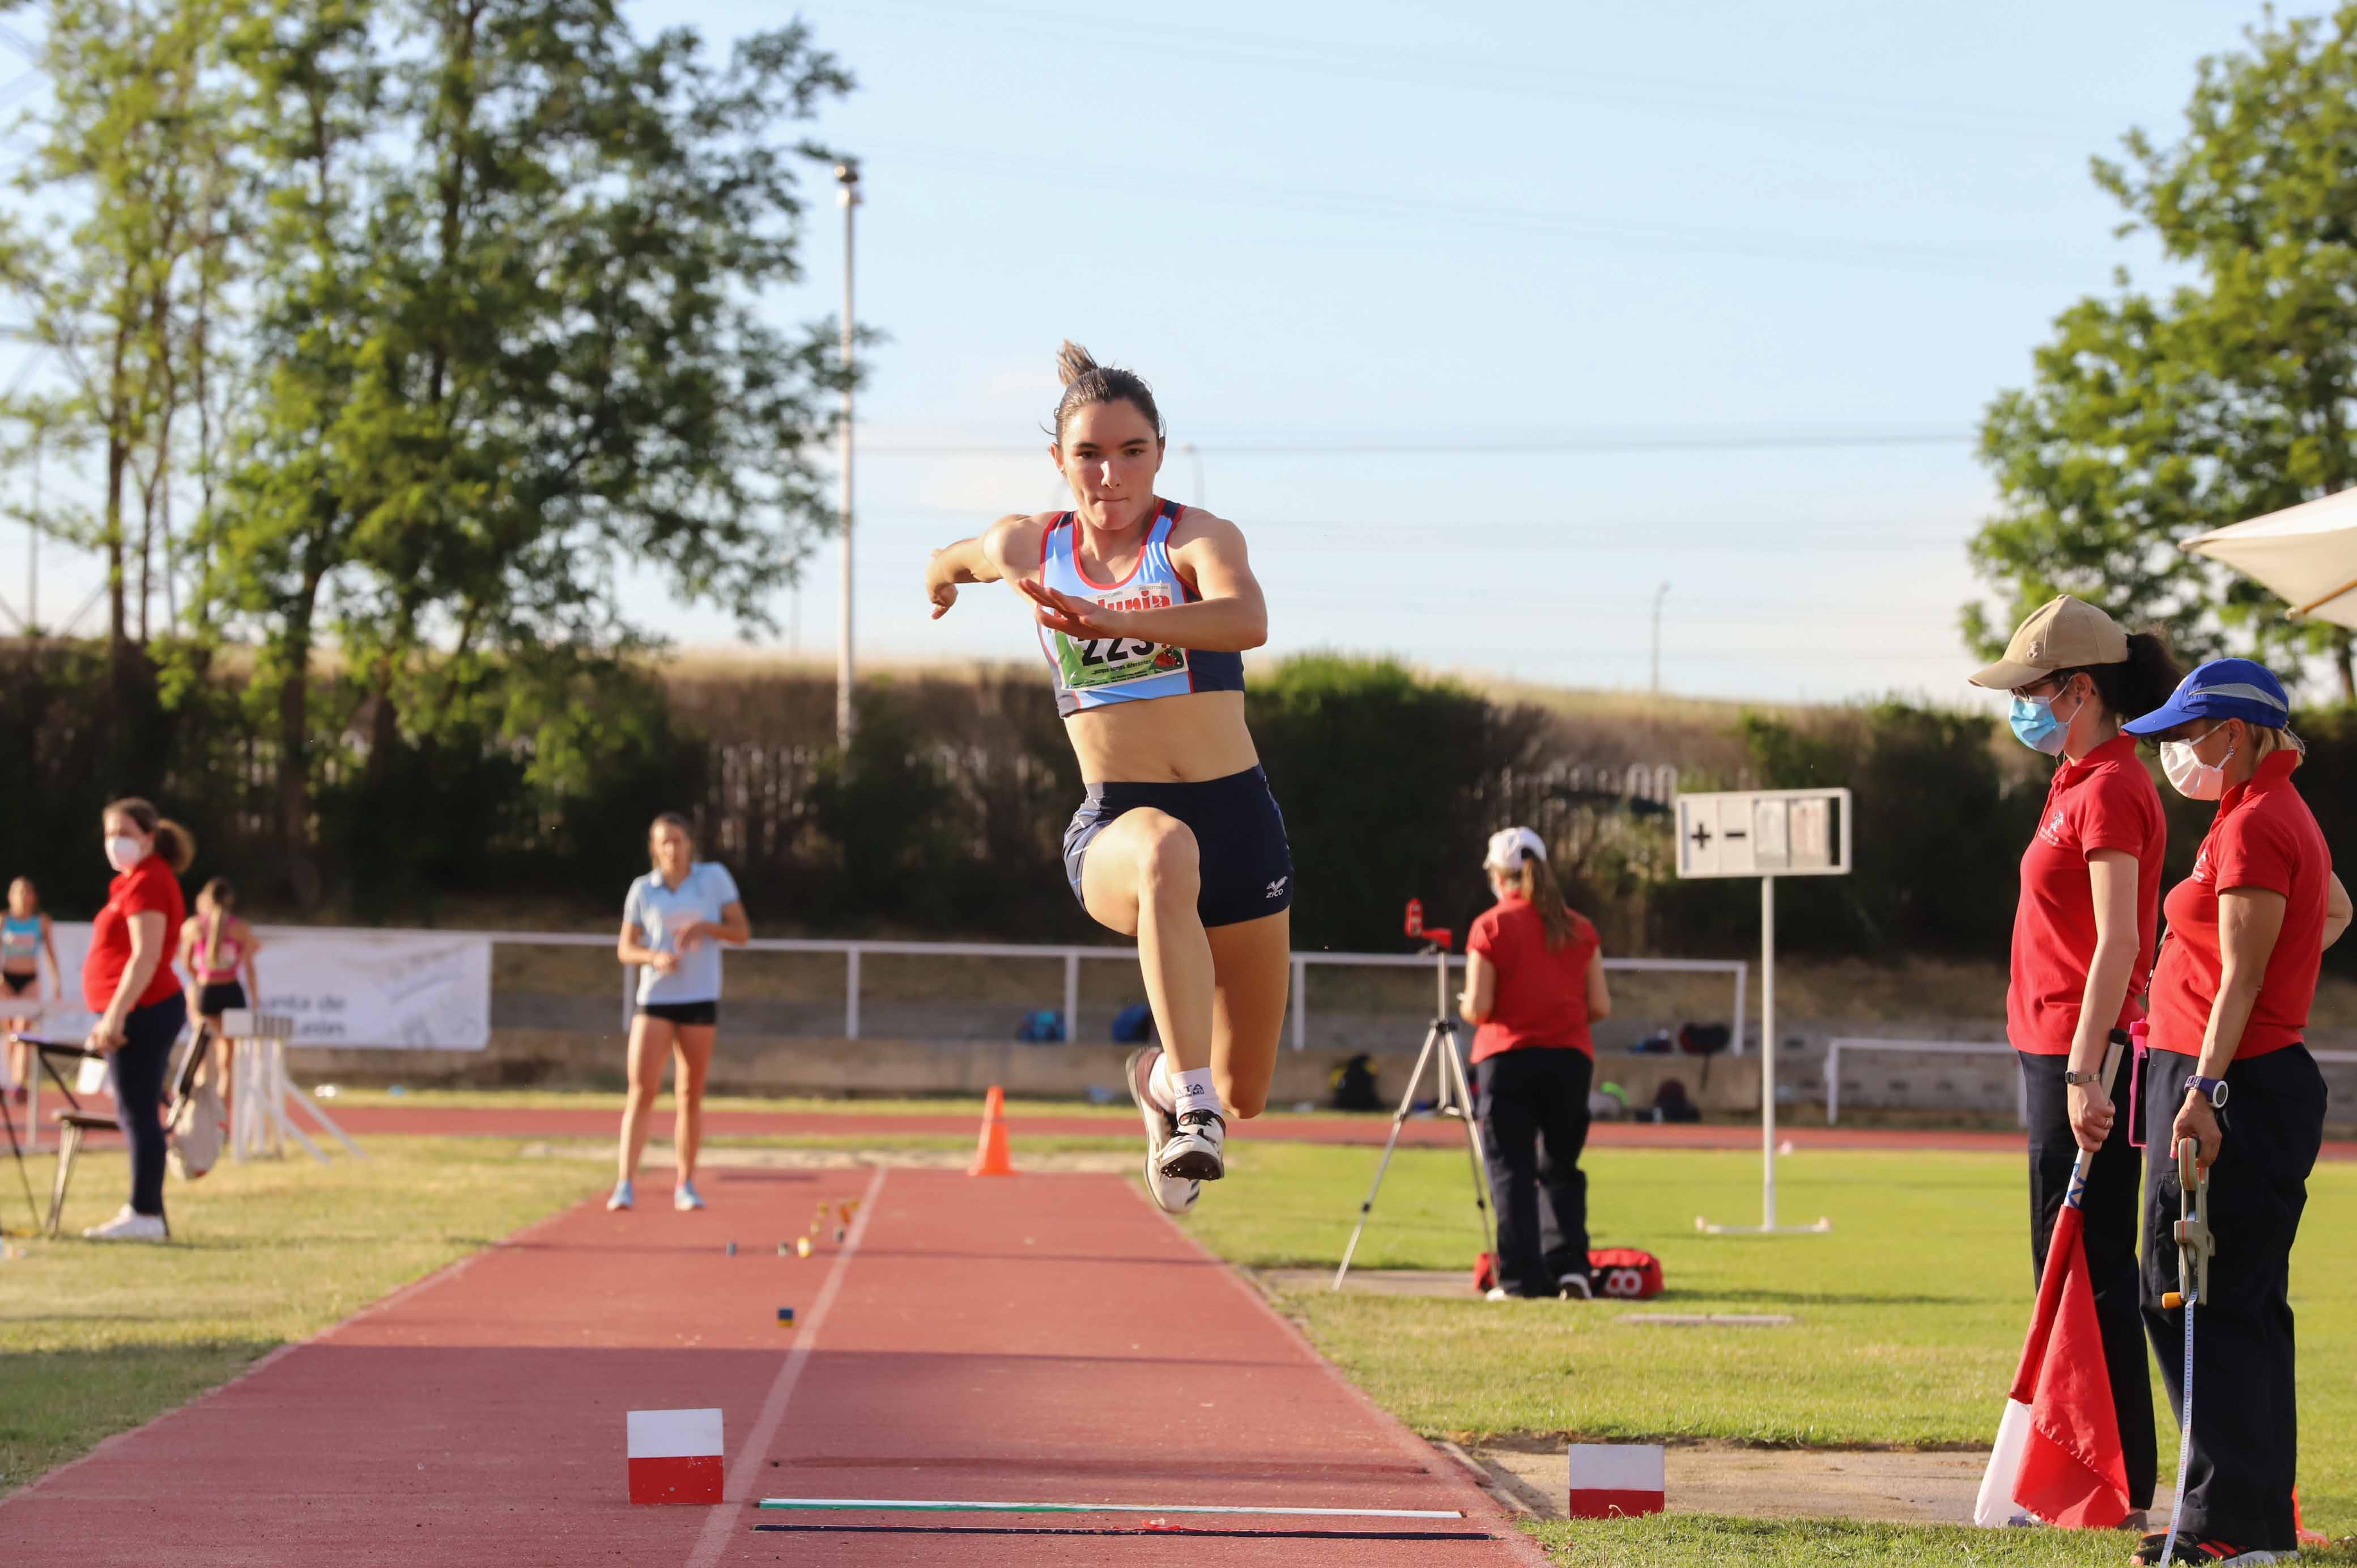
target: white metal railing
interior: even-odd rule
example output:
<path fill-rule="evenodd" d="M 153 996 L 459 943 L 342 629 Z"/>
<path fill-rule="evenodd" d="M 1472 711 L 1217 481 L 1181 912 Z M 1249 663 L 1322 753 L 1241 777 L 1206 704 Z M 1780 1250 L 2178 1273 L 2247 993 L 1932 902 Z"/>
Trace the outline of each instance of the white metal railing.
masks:
<path fill-rule="evenodd" d="M 1076 1037 L 1081 962 L 1087 961 L 1138 961 L 1136 949 L 1096 946 L 799 939 L 756 939 L 737 947 L 743 951 L 841 954 L 845 960 L 845 1038 L 859 1039 L 863 955 L 1006 958 L 1037 960 L 1060 959 L 1062 963 L 1062 1022 L 1067 1041 Z M 1293 953 L 1289 1043 L 1295 1050 L 1306 1049 L 1308 1017 L 1306 990 L 1308 966 L 1427 968 L 1435 961 L 1429 955 L 1331 952 Z M 1733 989 L 1730 1054 L 1743 1055 L 1749 968 L 1748 961 L 1644 958 L 1605 959 L 1607 972 L 1717 973 L 1731 976 Z M 437 934 L 522 944 L 612 947 L 613 938 L 583 934 L 447 930 Z M 624 1029 L 635 1007 L 637 968 L 624 965 L 621 994 Z M 1452 953 L 1448 960 L 1452 972 L 1463 968 L 1464 957 Z"/>
<path fill-rule="evenodd" d="M 1840 1100 L 1840 1060 L 1844 1049 L 1878 1053 L 1932 1054 L 1942 1053 L 2001 1054 L 2010 1058 L 2017 1053 L 2007 1042 L 1971 1042 L 1854 1037 L 1840 1037 L 1829 1041 L 1823 1072 L 1825 1093 L 1826 1124 L 1837 1123 Z M 2019 1125 L 2029 1126 L 2026 1081 L 2017 1073 L 2015 1085 L 2017 1115 Z"/>
<path fill-rule="evenodd" d="M 1078 1015 L 1080 966 L 1083 961 L 1138 961 L 1135 948 L 1072 945 L 759 938 L 737 946 L 738 951 L 839 954 L 845 960 L 845 1038 L 859 1039 L 863 956 L 973 957 L 1036 960 L 1060 959 L 1062 963 L 1062 1018 L 1067 1040 L 1075 1037 L 1074 1021 Z M 1293 956 L 1289 1043 L 1295 1050 L 1306 1049 L 1308 1017 L 1306 991 L 1308 966 L 1426 968 L 1435 961 L 1428 955 L 1392 953 L 1297 952 Z M 1607 972 L 1719 973 L 1732 978 L 1731 1055 L 1744 1054 L 1749 961 L 1650 958 L 1605 959 Z M 511 931 L 436 930 L 439 936 L 531 945 L 613 947 L 614 937 L 595 934 Z M 621 991 L 624 1028 L 635 1007 L 637 968 L 623 966 Z M 1452 972 L 1464 967 L 1461 953 L 1448 958 Z"/>

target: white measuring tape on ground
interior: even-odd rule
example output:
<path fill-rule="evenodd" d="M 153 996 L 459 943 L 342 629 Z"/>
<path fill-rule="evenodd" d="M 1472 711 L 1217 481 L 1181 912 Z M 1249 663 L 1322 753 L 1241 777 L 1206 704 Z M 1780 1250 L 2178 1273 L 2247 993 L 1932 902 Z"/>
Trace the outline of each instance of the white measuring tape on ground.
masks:
<path fill-rule="evenodd" d="M 866 1510 L 911 1512 L 1079 1513 L 1286 1516 L 1292 1517 L 1416 1519 L 1463 1519 L 1463 1513 L 1453 1509 L 1430 1509 L 1194 1505 L 1131 1505 L 1098 1503 L 776 1498 L 761 1499 L 758 1506 L 767 1510 Z"/>

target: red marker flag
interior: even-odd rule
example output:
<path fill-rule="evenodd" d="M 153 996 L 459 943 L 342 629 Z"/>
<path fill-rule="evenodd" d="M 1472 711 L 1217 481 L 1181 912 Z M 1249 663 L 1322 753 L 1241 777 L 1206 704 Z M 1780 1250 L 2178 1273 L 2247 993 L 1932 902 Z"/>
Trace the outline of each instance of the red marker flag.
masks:
<path fill-rule="evenodd" d="M 2125 1463 L 2084 1252 L 2077 1181 L 2058 1215 L 2032 1322 L 1975 1510 L 1976 1523 L 2002 1526 L 2022 1511 L 2059 1527 L 2111 1528 L 2124 1521 L 2129 1511 Z"/>

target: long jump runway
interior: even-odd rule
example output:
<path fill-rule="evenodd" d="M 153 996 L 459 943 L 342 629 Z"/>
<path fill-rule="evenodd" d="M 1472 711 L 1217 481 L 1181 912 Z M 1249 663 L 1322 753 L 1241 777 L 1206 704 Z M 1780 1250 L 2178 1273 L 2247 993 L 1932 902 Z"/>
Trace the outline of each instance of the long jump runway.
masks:
<path fill-rule="evenodd" d="M 0 1558 L 52 1564 L 148 1563 L 163 1550 L 182 1568 L 271 1564 L 716 1564 L 1148 1563 L 1178 1549 L 1202 1564 L 1493 1564 L 1545 1561 L 1468 1477 L 1344 1383 L 1264 1302 L 1118 1177 L 1070 1175 L 985 1178 L 902 1168 L 860 1173 L 710 1171 L 711 1211 L 682 1217 L 660 1202 L 618 1216 L 589 1201 L 411 1288 L 0 1502 Z M 718 1507 L 633 1507 L 626 1502 L 625 1412 L 716 1405 L 725 1411 L 727 1502 Z M 762 1497 L 1455 1511 L 1457 1518 L 1313 1515 L 1000 1514 L 757 1510 Z M 862 1198 L 845 1243 L 824 1231 L 810 1259 L 778 1256 L 778 1241 L 805 1232 L 819 1201 Z"/>

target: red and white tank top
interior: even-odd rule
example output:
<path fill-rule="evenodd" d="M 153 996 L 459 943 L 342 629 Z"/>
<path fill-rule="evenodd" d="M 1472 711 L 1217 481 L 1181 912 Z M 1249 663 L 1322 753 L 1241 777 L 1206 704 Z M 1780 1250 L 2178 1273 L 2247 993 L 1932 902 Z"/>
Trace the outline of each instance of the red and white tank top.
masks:
<path fill-rule="evenodd" d="M 1041 627 L 1040 642 L 1053 669 L 1059 715 L 1067 717 L 1081 710 L 1199 692 L 1244 690 L 1243 658 L 1239 652 L 1189 650 L 1132 638 L 1076 639 Z M 1089 577 L 1076 555 L 1082 525 L 1075 513 L 1064 512 L 1049 526 L 1043 542 L 1042 581 L 1054 590 L 1120 610 L 1159 608 L 1196 601 L 1200 596 L 1188 586 L 1170 558 L 1168 541 L 1183 509 L 1174 501 L 1159 499 L 1138 562 L 1119 583 L 1100 583 Z"/>

